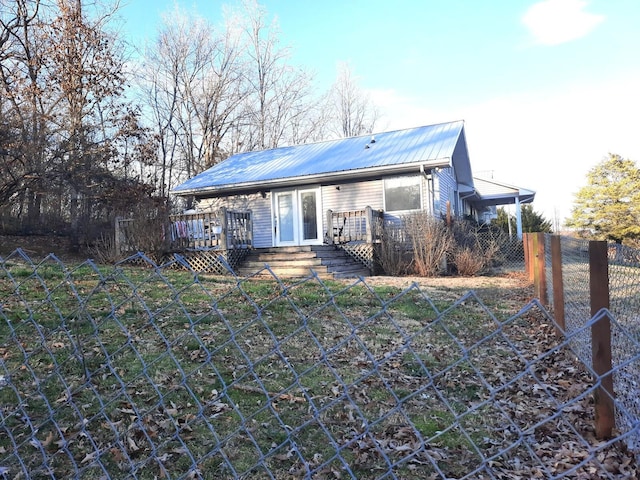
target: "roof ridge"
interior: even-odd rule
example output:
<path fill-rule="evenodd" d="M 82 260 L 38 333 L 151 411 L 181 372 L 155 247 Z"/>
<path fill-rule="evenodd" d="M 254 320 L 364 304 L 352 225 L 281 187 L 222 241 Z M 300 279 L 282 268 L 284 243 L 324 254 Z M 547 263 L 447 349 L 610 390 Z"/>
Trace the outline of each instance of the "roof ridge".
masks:
<path fill-rule="evenodd" d="M 464 123 L 464 119 L 459 119 L 457 120 L 447 121 L 431 124 L 427 124 L 404 128 L 399 128 L 392 130 L 384 130 L 358 135 L 347 137 L 341 137 L 333 139 L 319 140 L 312 142 L 288 145 L 284 145 L 276 147 L 267 148 L 260 150 L 251 150 L 243 152 L 239 152 L 235 155 L 260 152 L 266 152 L 286 148 L 292 148 L 330 143 L 363 138 L 367 138 L 373 136 L 391 134 L 399 132 L 419 129 L 424 128 L 436 127 L 449 124 Z"/>

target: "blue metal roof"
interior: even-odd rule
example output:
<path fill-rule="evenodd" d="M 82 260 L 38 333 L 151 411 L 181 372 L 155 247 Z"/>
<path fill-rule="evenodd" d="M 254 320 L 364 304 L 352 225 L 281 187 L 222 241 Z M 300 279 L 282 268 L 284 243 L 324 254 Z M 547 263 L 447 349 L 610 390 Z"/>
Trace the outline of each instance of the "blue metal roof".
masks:
<path fill-rule="evenodd" d="M 399 171 L 399 168 L 419 165 L 440 166 L 451 165 L 456 150 L 456 162 L 462 162 L 462 169 L 471 174 L 464 135 L 464 121 L 445 123 L 343 139 L 236 154 L 176 187 L 173 192 L 180 195 L 229 192 L 244 189 L 268 188 L 275 185 L 317 182 L 338 176 L 342 178 L 362 176 L 373 170 L 381 173 Z"/>

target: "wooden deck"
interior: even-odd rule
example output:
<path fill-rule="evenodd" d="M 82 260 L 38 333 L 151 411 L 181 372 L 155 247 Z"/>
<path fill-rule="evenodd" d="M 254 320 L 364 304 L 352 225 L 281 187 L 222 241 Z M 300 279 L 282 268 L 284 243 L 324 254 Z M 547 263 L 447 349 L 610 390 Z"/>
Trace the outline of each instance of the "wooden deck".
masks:
<path fill-rule="evenodd" d="M 186 264 L 195 271 L 203 271 L 223 274 L 229 272 L 229 267 L 236 273 L 248 276 L 269 266 L 276 275 L 289 276 L 309 276 L 313 269 L 319 276 L 332 278 L 366 276 L 371 275 L 374 269 L 373 256 L 374 245 L 380 241 L 383 224 L 383 212 L 367 208 L 361 210 L 344 212 L 326 211 L 327 230 L 324 236 L 325 245 L 292 247 L 255 248 L 253 240 L 253 220 L 251 211 L 236 211 L 223 208 L 214 212 L 194 212 L 171 215 L 169 224 L 163 226 L 163 251 L 167 261 L 179 258 L 179 263 Z M 116 223 L 116 247 L 122 256 L 145 252 L 145 245 L 140 244 L 134 221 L 130 219 L 119 219 Z"/>

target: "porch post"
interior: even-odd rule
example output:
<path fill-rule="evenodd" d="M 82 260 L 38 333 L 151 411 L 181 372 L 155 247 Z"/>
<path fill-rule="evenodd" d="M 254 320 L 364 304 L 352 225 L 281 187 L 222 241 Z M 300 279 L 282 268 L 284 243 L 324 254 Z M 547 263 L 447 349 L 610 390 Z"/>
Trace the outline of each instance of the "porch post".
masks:
<path fill-rule="evenodd" d="M 516 224 L 517 236 L 519 240 L 522 240 L 522 224 L 521 207 L 520 200 L 519 196 L 515 196 L 515 204 Z"/>
<path fill-rule="evenodd" d="M 372 209 L 370 206 L 366 206 L 365 211 L 365 215 L 366 237 L 366 243 L 371 244 L 373 243 L 373 218 Z"/>
<path fill-rule="evenodd" d="M 332 213 L 333 213 L 331 209 L 328 209 L 326 213 L 326 225 L 327 231 L 326 236 L 328 245 L 333 245 L 334 243 L 333 228 L 333 217 Z"/>

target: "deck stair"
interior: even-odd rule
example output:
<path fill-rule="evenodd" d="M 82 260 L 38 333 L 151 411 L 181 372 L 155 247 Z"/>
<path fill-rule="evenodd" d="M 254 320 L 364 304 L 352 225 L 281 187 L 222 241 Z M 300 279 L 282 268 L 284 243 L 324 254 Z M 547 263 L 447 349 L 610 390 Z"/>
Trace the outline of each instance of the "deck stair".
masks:
<path fill-rule="evenodd" d="M 240 276 L 252 276 L 264 269 L 266 264 L 277 277 L 302 277 L 309 276 L 312 270 L 322 279 L 354 278 L 360 276 L 369 276 L 370 272 L 366 267 L 350 256 L 342 249 L 327 245 L 315 245 L 313 246 L 281 247 L 256 249 L 252 251 L 236 269 L 236 273 Z M 270 275 L 267 270 L 262 275 Z"/>

